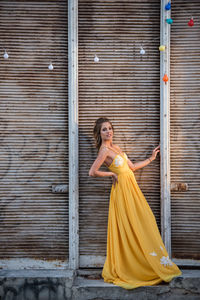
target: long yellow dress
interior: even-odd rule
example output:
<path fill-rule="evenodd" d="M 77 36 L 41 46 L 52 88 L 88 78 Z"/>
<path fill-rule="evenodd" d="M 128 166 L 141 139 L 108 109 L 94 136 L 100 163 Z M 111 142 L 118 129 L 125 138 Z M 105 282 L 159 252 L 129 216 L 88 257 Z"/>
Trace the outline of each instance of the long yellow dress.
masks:
<path fill-rule="evenodd" d="M 167 282 L 171 281 L 174 277 L 182 275 L 182 273 L 176 264 L 169 258 L 168 253 L 162 240 L 156 221 L 155 217 L 149 205 L 137 183 L 133 172 L 129 167 L 127 161 L 127 157 L 125 153 L 117 154 L 108 169 L 118 175 L 118 183 L 112 186 L 110 197 L 107 233 L 107 253 L 106 258 L 102 272 L 102 276 L 105 282 L 112 283 L 126 289 L 133 289 L 142 286 L 146 286 L 155 285 L 163 281 Z"/>

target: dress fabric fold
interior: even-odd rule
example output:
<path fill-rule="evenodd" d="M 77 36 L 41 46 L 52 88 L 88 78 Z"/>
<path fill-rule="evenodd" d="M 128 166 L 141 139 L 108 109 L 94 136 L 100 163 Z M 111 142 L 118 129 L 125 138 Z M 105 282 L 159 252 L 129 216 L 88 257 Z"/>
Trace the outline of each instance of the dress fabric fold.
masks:
<path fill-rule="evenodd" d="M 102 272 L 102 276 L 105 282 L 114 284 L 126 289 L 133 289 L 142 286 L 146 286 L 155 285 L 163 281 L 168 282 L 174 278 L 183 274 L 176 264 L 170 259 L 160 234 L 155 217 L 148 203 L 138 185 L 133 172 L 129 167 L 127 161 L 127 157 L 125 153 L 123 154 L 117 154 L 109 168 L 110 170 L 118 175 L 118 181 L 115 186 L 112 185 L 110 196 L 107 232 L 107 243 L 106 258 Z"/>

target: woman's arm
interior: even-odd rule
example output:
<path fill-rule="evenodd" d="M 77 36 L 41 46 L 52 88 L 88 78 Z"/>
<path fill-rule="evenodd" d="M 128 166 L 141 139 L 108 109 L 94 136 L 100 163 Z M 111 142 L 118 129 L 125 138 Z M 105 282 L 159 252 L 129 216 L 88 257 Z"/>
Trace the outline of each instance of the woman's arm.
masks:
<path fill-rule="evenodd" d="M 154 159 L 151 158 L 147 158 L 146 160 L 139 162 L 133 163 L 128 159 L 127 163 L 128 161 L 128 164 L 129 168 L 133 171 L 135 171 L 146 166 L 147 165 Z"/>
<path fill-rule="evenodd" d="M 112 172 L 107 172 L 99 171 L 99 169 L 105 160 L 108 154 L 109 150 L 107 148 L 103 147 L 102 150 L 101 148 L 96 159 L 92 165 L 89 171 L 89 176 L 96 177 L 104 177 L 112 176 L 115 174 Z"/>
<path fill-rule="evenodd" d="M 128 158 L 127 162 L 129 167 L 132 171 L 135 171 L 146 166 L 147 165 L 153 160 L 156 158 L 157 154 L 160 150 L 158 149 L 160 149 L 160 145 L 156 147 L 152 152 L 152 153 L 151 157 L 146 159 L 146 160 L 140 162 L 132 163 Z"/>

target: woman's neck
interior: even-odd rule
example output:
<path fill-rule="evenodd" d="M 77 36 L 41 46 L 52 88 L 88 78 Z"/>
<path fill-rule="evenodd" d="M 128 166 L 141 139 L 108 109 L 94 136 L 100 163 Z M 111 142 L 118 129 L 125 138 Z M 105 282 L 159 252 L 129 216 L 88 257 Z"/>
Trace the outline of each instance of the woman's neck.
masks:
<path fill-rule="evenodd" d="M 104 141 L 106 142 L 102 142 L 102 145 L 108 147 L 112 147 L 113 145 L 113 143 L 109 141 L 108 142 Z"/>

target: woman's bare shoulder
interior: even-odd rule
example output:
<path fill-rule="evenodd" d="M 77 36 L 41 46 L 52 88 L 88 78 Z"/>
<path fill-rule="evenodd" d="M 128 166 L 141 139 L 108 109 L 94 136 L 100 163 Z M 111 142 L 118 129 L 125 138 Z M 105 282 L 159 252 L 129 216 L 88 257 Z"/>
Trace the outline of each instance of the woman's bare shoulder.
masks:
<path fill-rule="evenodd" d="M 102 144 L 98 152 L 99 155 L 104 155 L 108 153 L 109 152 L 109 148 L 103 145 Z"/>

